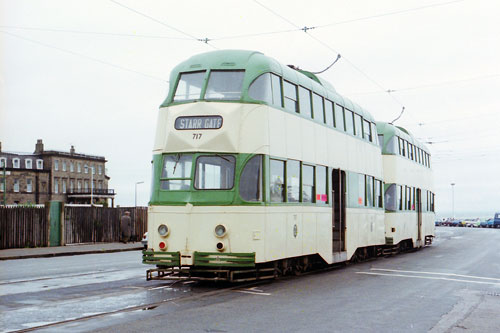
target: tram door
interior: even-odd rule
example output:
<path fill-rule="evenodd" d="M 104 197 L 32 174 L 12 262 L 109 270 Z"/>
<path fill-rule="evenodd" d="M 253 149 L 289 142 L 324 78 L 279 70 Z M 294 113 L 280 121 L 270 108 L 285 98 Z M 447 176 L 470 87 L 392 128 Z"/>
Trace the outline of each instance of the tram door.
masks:
<path fill-rule="evenodd" d="M 332 170 L 332 223 L 333 245 L 333 253 L 345 251 L 345 238 L 346 218 L 345 214 L 346 208 L 346 200 L 345 196 L 346 192 L 346 172 L 339 169 Z"/>
<path fill-rule="evenodd" d="M 417 215 L 418 233 L 418 237 L 417 241 L 421 241 L 422 239 L 421 235 L 422 233 L 422 202 L 421 189 L 417 188 L 416 191 L 416 203 Z"/>

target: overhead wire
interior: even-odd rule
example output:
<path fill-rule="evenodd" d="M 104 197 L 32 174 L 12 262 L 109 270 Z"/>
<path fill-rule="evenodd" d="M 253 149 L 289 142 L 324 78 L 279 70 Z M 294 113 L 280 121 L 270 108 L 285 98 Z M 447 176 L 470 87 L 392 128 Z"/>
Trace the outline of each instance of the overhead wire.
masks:
<path fill-rule="evenodd" d="M 211 47 L 215 49 L 219 49 L 213 45 L 208 43 L 211 40 L 207 38 L 200 38 L 190 34 L 171 25 L 157 19 L 151 16 L 141 12 L 135 9 L 125 5 L 115 0 L 108 0 L 111 2 L 126 9 L 146 18 L 161 25 L 166 27 L 192 39 L 203 42 Z"/>
<path fill-rule="evenodd" d="M 490 74 L 488 75 L 483 75 L 469 78 L 453 80 L 421 85 L 396 89 L 391 89 L 390 91 L 391 93 L 396 92 L 408 91 L 413 90 L 423 89 L 436 87 L 456 84 L 466 82 L 481 80 L 489 79 L 493 78 L 500 77 L 500 74 Z M 349 93 L 349 95 L 363 95 L 374 94 L 385 93 L 388 91 L 377 90 L 377 91 L 353 93 Z"/>
<path fill-rule="evenodd" d="M 0 32 L 12 37 L 14 37 L 23 40 L 49 48 L 53 49 L 89 60 L 96 62 L 122 70 L 130 72 L 151 78 L 157 80 L 168 83 L 169 81 L 159 77 L 128 68 L 109 62 L 96 58 L 92 57 L 76 52 L 45 43 L 12 33 L 6 31 L 0 30 Z"/>
<path fill-rule="evenodd" d="M 314 28 L 318 29 L 344 24 L 361 21 L 379 18 L 389 16 L 397 15 L 410 12 L 417 11 L 430 8 L 452 4 L 465 1 L 466 0 L 455 0 L 451 1 L 438 3 L 422 6 L 405 9 L 384 13 L 378 14 L 352 19 L 341 21 L 334 22 L 326 24 L 315 26 Z"/>
<path fill-rule="evenodd" d="M 302 28 L 293 22 L 289 20 L 263 4 L 257 0 L 252 0 L 256 3 L 262 7 L 276 16 L 282 19 L 291 25 L 295 27 L 304 31 L 309 36 L 313 39 L 333 52 L 337 54 L 337 57 L 342 54 L 336 50 L 326 43 L 312 34 L 308 33 L 308 31 L 317 27 L 308 27 L 306 26 Z M 405 107 L 401 101 L 391 94 L 390 90 L 384 88 L 382 85 L 367 74 L 352 62 L 349 59 L 342 55 L 342 59 L 347 62 L 350 66 L 360 73 L 366 78 L 377 86 L 384 90 L 386 90 L 389 95 L 395 101 L 402 107 L 401 113 L 393 122 L 401 117 L 404 111 L 405 111 Z"/>
<path fill-rule="evenodd" d="M 13 29 L 35 31 L 65 33 L 81 34 L 100 35 L 118 37 L 127 37 L 150 38 L 161 39 L 184 40 L 192 40 L 192 38 L 182 37 L 177 37 L 154 35 L 137 34 L 117 33 L 109 32 L 87 31 L 75 30 L 63 29 L 51 28 L 29 27 L 14 26 L 4 25 L 0 25 L 0 29 Z"/>

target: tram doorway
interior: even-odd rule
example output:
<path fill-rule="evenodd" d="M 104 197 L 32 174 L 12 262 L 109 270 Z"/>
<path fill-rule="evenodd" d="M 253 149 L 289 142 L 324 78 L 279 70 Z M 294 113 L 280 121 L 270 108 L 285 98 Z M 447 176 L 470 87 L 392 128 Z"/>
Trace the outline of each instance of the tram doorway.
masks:
<path fill-rule="evenodd" d="M 418 236 L 417 242 L 420 243 L 422 240 L 422 200 L 421 189 L 417 188 L 416 193 L 416 202 L 417 216 Z"/>
<path fill-rule="evenodd" d="M 346 172 L 339 169 L 334 169 L 332 172 L 332 235 L 333 253 L 339 253 L 345 251 L 346 247 L 345 240 L 346 216 Z"/>

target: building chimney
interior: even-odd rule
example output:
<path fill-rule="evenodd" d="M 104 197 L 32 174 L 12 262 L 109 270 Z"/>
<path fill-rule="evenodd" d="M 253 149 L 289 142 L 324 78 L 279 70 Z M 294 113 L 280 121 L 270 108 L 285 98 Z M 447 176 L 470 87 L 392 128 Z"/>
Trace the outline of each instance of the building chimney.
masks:
<path fill-rule="evenodd" d="M 43 153 L 44 149 L 44 145 L 43 144 L 42 139 L 38 139 L 36 145 L 35 150 L 35 154 L 39 154 Z"/>
<path fill-rule="evenodd" d="M 72 145 L 70 150 L 70 154 L 73 155 L 75 152 L 74 146 Z"/>

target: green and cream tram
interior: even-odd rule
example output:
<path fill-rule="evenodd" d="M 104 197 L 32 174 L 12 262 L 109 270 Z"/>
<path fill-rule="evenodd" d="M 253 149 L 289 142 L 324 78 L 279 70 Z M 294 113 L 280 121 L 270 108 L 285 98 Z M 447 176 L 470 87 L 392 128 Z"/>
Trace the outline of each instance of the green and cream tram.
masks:
<path fill-rule="evenodd" d="M 435 224 L 433 183 L 430 153 L 428 149 L 411 135 L 406 129 L 386 123 L 378 122 L 377 128 L 382 149 L 385 187 L 385 203 L 386 215 L 385 219 L 386 241 L 388 245 L 399 244 L 403 247 L 421 247 L 432 242 L 434 235 Z"/>
<path fill-rule="evenodd" d="M 170 78 L 171 85 L 166 99 L 160 107 L 153 153 L 153 181 L 148 220 L 148 249 L 144 251 L 143 262 L 158 266 L 148 271 L 148 278 L 187 278 L 237 280 L 269 277 L 307 268 L 314 262 L 329 264 L 365 255 L 385 243 L 387 238 L 383 194 L 383 161 L 374 118 L 367 111 L 336 93 L 333 87 L 313 74 L 283 65 L 259 52 L 236 50 L 225 50 L 196 55 L 174 68 Z"/>

